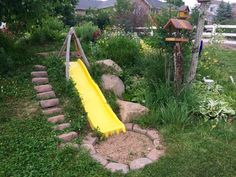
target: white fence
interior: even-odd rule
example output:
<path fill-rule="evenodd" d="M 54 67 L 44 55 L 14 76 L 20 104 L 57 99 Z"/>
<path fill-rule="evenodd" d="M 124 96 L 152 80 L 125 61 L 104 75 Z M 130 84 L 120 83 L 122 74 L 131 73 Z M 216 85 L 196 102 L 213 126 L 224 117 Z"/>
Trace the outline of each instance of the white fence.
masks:
<path fill-rule="evenodd" d="M 235 38 L 236 37 L 236 33 L 231 33 L 217 32 L 217 29 L 223 29 L 221 30 L 228 29 L 236 29 L 236 25 L 218 25 L 214 24 L 216 25 L 206 25 L 205 28 L 205 32 L 203 34 L 203 41 L 206 42 L 212 41 L 210 40 L 215 36 L 220 35 L 224 37 L 231 38 L 233 39 L 229 40 L 224 40 L 223 43 L 226 44 L 236 45 L 236 40 L 232 38 Z"/>

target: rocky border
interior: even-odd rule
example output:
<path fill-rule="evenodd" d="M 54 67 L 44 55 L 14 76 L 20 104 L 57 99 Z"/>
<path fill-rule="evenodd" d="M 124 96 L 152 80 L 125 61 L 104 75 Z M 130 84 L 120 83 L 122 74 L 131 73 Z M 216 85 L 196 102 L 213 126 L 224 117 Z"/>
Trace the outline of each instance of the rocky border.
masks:
<path fill-rule="evenodd" d="M 81 147 L 88 151 L 93 159 L 99 163 L 105 168 L 113 172 L 117 172 L 119 171 L 123 173 L 127 173 L 131 170 L 137 170 L 143 168 L 147 165 L 152 163 L 158 160 L 163 156 L 165 152 L 165 148 L 164 147 L 161 143 L 161 138 L 158 132 L 159 131 L 148 129 L 143 129 L 136 124 L 128 123 L 125 126 L 127 131 L 131 131 L 145 135 L 149 138 L 150 138 L 153 143 L 155 147 L 155 148 L 150 151 L 145 157 L 139 158 L 132 161 L 128 164 L 117 163 L 113 161 L 113 162 L 103 157 L 98 153 L 96 151 L 94 147 L 98 140 L 98 138 L 92 136 L 92 133 L 89 133 L 84 139 L 82 143 Z"/>

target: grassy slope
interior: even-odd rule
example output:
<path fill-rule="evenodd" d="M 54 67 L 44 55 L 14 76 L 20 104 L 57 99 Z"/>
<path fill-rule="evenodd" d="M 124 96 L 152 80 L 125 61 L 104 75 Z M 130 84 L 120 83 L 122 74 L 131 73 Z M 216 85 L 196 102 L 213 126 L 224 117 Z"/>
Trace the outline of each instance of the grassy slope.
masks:
<path fill-rule="evenodd" d="M 39 110 L 34 109 L 30 111 L 21 108 L 30 103 L 36 105 L 35 98 L 30 79 L 31 66 L 25 68 L 21 68 L 16 72 L 15 77 L 7 78 L 0 78 L 0 85 L 7 89 L 5 93 L 1 92 L 0 103 L 0 176 L 66 176 L 70 177 L 74 176 L 83 177 L 113 177 L 124 176 L 121 174 L 112 174 L 104 169 L 90 158 L 87 153 L 80 150 L 74 151 L 69 149 L 61 150 L 56 149 L 57 140 L 54 137 L 56 132 L 51 131 L 50 125 L 41 114 Z M 191 127 L 181 130 L 176 127 L 158 127 L 164 138 L 165 143 L 167 147 L 167 155 L 158 162 L 148 166 L 142 170 L 129 173 L 127 176 L 132 177 L 149 177 L 179 176 L 183 177 L 198 176 L 221 176 L 233 177 L 236 173 L 236 123 L 233 125 L 224 124 L 213 130 L 212 131 L 210 125 L 199 125 L 195 127 Z M 53 78 L 53 84 L 62 100 L 66 100 L 67 104 L 66 114 L 71 115 L 68 117 L 81 116 L 81 111 L 76 112 L 75 108 L 75 103 L 70 95 L 70 91 L 62 94 L 63 89 L 59 87 L 63 84 L 60 79 Z M 225 51 L 222 57 L 226 61 L 232 61 L 231 51 Z M 236 63 L 232 62 L 235 67 L 230 67 L 235 74 Z"/>

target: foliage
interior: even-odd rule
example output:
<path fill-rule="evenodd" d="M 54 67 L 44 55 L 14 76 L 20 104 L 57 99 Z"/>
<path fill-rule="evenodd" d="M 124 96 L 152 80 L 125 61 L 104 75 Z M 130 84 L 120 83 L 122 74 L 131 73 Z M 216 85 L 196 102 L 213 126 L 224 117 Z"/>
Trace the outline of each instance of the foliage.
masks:
<path fill-rule="evenodd" d="M 217 10 L 217 14 L 215 18 L 215 22 L 220 24 L 224 21 L 231 18 L 232 16 L 232 8 L 229 2 L 227 4 L 223 1 L 222 0 Z"/>
<path fill-rule="evenodd" d="M 18 43 L 11 37 L 5 34 L 0 32 L 0 74 L 9 74 L 15 69 L 18 67 L 20 67 L 30 62 L 31 60 L 31 55 L 29 51 L 28 51 L 25 43 Z"/>
<path fill-rule="evenodd" d="M 76 18 L 76 20 L 79 25 L 82 24 L 89 22 L 91 22 L 95 25 L 98 26 L 99 29 L 104 30 L 109 26 L 112 25 L 112 19 L 114 15 L 114 10 L 109 9 L 95 10 L 89 9 L 91 10 L 86 11 L 86 14 L 82 16 L 78 15 Z"/>
<path fill-rule="evenodd" d="M 199 7 L 197 6 L 195 6 L 192 10 L 190 22 L 192 25 L 197 25 L 198 24 L 199 12 Z"/>
<path fill-rule="evenodd" d="M 108 33 L 104 33 L 101 39 L 97 42 L 98 50 L 97 49 L 98 54 L 97 55 L 101 58 L 110 58 L 123 67 L 132 66 L 135 62 L 140 56 L 140 46 L 139 39 L 131 34 L 120 31 L 116 32 Z"/>
<path fill-rule="evenodd" d="M 167 0 L 167 2 L 176 6 L 179 7 L 183 5 L 184 5 L 184 1 L 182 0 Z"/>
<path fill-rule="evenodd" d="M 50 42 L 61 41 L 65 37 L 61 34 L 65 31 L 64 26 L 64 24 L 57 18 L 52 17 L 48 17 L 42 20 L 42 24 L 33 30 L 32 34 L 31 39 L 32 42 L 38 44 L 42 44 Z"/>
<path fill-rule="evenodd" d="M 132 8 L 132 3 L 130 1 L 126 0 L 117 0 L 115 8 L 118 14 L 121 15 L 129 12 Z"/>
<path fill-rule="evenodd" d="M 208 86 L 201 82 L 197 82 L 193 84 L 193 90 L 198 93 L 197 94 L 197 103 L 198 101 L 199 109 L 194 113 L 200 113 L 203 117 L 204 119 L 209 120 L 213 119 L 217 122 L 218 122 L 222 119 L 226 121 L 233 116 L 235 116 L 235 111 L 229 106 L 232 102 L 232 98 L 228 96 L 224 93 L 223 87 L 217 84 L 212 84 L 214 85 Z"/>
<path fill-rule="evenodd" d="M 73 5 L 75 2 L 75 0 L 54 0 L 50 1 L 38 0 L 30 1 L 32 0 L 25 0 L 13 1 L 3 0 L 0 2 L 1 8 L 2 6 L 0 13 L 0 19 L 7 22 L 9 26 L 11 31 L 16 32 L 14 33 L 25 31 L 30 31 L 33 26 L 36 26 L 41 24 L 42 20 L 46 17 L 51 15 L 54 16 L 60 16 L 62 15 L 63 20 L 68 24 L 65 19 L 67 19 L 67 16 L 69 14 L 73 13 Z M 69 18 L 70 18 L 70 14 L 68 17 Z"/>
<path fill-rule="evenodd" d="M 125 29 L 125 31 L 134 31 L 135 29 L 135 27 L 145 26 L 148 22 L 148 16 L 146 13 L 145 9 L 139 5 L 139 3 L 126 0 L 117 0 L 116 6 L 115 7 L 116 11 L 113 20 L 114 18 L 114 22 L 116 25 Z"/>
<path fill-rule="evenodd" d="M 77 34 L 79 38 L 80 36 L 81 42 L 89 43 L 87 42 L 93 41 L 93 33 L 98 30 L 98 27 L 93 24 L 94 23 L 88 22 L 86 23 L 85 23 L 76 27 L 75 30 L 76 30 L 76 34 Z"/>

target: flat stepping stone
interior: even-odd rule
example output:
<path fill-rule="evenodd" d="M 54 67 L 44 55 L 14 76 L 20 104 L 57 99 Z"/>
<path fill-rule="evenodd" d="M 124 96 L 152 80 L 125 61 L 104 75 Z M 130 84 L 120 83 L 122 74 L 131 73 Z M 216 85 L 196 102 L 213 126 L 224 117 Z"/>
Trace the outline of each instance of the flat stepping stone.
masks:
<path fill-rule="evenodd" d="M 34 77 L 48 77 L 48 75 L 46 71 L 37 71 L 35 72 L 31 72 L 31 76 Z"/>
<path fill-rule="evenodd" d="M 32 83 L 39 85 L 46 84 L 48 84 L 49 81 L 48 78 L 41 77 L 39 78 L 34 78 L 32 79 Z"/>
<path fill-rule="evenodd" d="M 119 163 L 115 163 L 111 162 L 112 163 L 108 163 L 106 166 L 106 168 L 112 171 L 112 172 L 116 172 L 121 171 L 122 173 L 126 173 L 130 170 L 129 169 L 128 165 L 123 164 Z"/>
<path fill-rule="evenodd" d="M 126 123 L 125 126 L 127 131 L 132 131 L 133 129 L 133 124 L 131 123 Z"/>
<path fill-rule="evenodd" d="M 51 117 L 47 119 L 49 121 L 47 122 L 56 123 L 60 123 L 64 121 L 65 120 L 65 116 L 63 115 L 59 115 L 57 116 Z"/>
<path fill-rule="evenodd" d="M 53 108 L 48 108 L 43 110 L 43 114 L 46 115 L 53 115 L 54 113 L 54 115 L 62 112 L 62 109 L 58 107 L 51 107 Z"/>
<path fill-rule="evenodd" d="M 131 162 L 130 163 L 130 169 L 132 170 L 136 170 L 142 168 L 147 165 L 153 162 L 151 161 L 153 160 L 151 160 L 147 158 L 141 158 L 134 160 Z"/>
<path fill-rule="evenodd" d="M 147 130 L 141 128 L 139 125 L 135 124 L 133 127 L 133 131 L 141 134 L 145 134 L 147 131 Z"/>
<path fill-rule="evenodd" d="M 58 105 L 59 105 L 59 99 L 56 98 L 54 99 L 43 100 L 39 102 L 41 107 L 43 108 L 47 108 L 54 107 Z"/>
<path fill-rule="evenodd" d="M 70 127 L 71 126 L 70 123 L 62 123 L 64 124 L 60 124 L 53 127 L 54 130 L 63 130 Z"/>
<path fill-rule="evenodd" d="M 45 92 L 39 93 L 37 95 L 37 99 L 44 100 L 52 98 L 55 98 L 56 96 L 55 92 L 53 91 L 47 91 L 49 92 Z"/>
<path fill-rule="evenodd" d="M 47 68 L 45 66 L 41 65 L 34 65 L 34 70 L 39 71 L 45 71 Z"/>
<path fill-rule="evenodd" d="M 52 91 L 52 86 L 48 84 L 46 85 L 35 86 L 34 88 L 37 93 L 42 93 Z"/>
<path fill-rule="evenodd" d="M 84 144 L 88 144 L 95 145 L 96 141 L 97 143 L 98 138 L 97 137 L 93 137 L 92 134 L 93 133 L 89 133 L 85 138 L 83 141 Z"/>
<path fill-rule="evenodd" d="M 108 163 L 108 161 L 104 158 L 98 154 L 92 154 L 91 157 L 96 161 L 104 166 L 106 166 Z"/>
<path fill-rule="evenodd" d="M 65 133 L 58 136 L 57 137 L 61 140 L 65 142 L 69 142 L 69 141 L 73 140 L 73 139 L 78 137 L 78 133 L 74 132 L 68 132 L 70 133 Z"/>
<path fill-rule="evenodd" d="M 158 132 L 155 130 L 148 130 L 147 132 L 147 136 L 151 139 L 153 140 L 158 139 L 160 138 Z"/>
<path fill-rule="evenodd" d="M 160 157 L 164 155 L 164 150 L 160 150 L 154 149 L 152 150 L 148 153 L 147 158 L 151 159 L 149 160 L 155 161 L 159 159 Z"/>
<path fill-rule="evenodd" d="M 96 153 L 96 150 L 95 150 L 93 145 L 89 144 L 82 144 L 81 147 L 88 151 L 91 155 Z"/>

